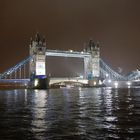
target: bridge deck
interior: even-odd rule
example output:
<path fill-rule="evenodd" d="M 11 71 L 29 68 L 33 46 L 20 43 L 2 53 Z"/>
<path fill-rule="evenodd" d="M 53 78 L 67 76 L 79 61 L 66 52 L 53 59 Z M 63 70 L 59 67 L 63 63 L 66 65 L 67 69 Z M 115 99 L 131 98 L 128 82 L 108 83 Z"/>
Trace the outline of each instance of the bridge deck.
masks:
<path fill-rule="evenodd" d="M 88 82 L 88 80 L 87 79 L 73 78 L 51 78 L 50 81 L 50 85 L 53 84 L 63 82 L 78 82 L 83 84 L 87 84 Z"/>

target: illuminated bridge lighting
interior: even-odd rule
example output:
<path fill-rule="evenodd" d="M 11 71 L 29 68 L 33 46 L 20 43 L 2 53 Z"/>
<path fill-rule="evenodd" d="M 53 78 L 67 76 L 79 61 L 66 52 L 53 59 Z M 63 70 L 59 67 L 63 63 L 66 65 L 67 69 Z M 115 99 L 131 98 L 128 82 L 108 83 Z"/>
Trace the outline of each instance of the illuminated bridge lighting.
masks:
<path fill-rule="evenodd" d="M 68 57 L 75 57 L 80 58 L 89 57 L 90 55 L 90 53 L 84 52 L 80 53 L 82 52 L 72 51 L 67 51 L 53 50 L 47 50 L 46 52 L 46 56 L 55 56 Z"/>

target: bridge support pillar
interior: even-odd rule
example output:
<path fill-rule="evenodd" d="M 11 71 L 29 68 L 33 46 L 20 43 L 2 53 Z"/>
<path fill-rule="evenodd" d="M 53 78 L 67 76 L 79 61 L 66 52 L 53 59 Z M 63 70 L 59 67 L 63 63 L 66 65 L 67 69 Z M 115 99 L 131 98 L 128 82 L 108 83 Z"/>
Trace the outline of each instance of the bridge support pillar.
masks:
<path fill-rule="evenodd" d="M 98 43 L 95 44 L 92 40 L 90 40 L 87 49 L 86 47 L 86 51 L 90 53 L 91 54 L 89 58 L 85 58 L 84 62 L 85 68 L 85 72 L 86 78 L 87 78 L 89 82 L 88 81 L 89 86 L 97 86 L 101 84 L 100 79 L 100 49 Z"/>
<path fill-rule="evenodd" d="M 84 79 L 87 79 L 88 77 L 89 69 L 88 66 L 89 68 L 90 57 L 84 57 Z"/>
<path fill-rule="evenodd" d="M 46 75 L 46 54 L 45 56 L 46 50 L 46 44 L 45 39 L 40 37 L 39 34 L 36 34 L 35 42 L 31 40 L 30 49 L 30 56 L 32 56 L 32 58 L 30 62 L 30 78 L 31 88 L 35 88 L 44 89 L 48 88 L 49 82 L 49 80 L 47 76 Z"/>

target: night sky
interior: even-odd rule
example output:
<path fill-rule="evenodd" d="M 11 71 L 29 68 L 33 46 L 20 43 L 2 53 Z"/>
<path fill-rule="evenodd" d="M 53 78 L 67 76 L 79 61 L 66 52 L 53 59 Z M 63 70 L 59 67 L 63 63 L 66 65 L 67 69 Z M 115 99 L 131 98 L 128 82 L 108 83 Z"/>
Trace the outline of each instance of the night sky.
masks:
<path fill-rule="evenodd" d="M 125 73 L 140 67 L 140 0 L 1 0 L 0 3 L 0 73 L 14 65 L 18 62 L 29 56 L 29 47 L 30 37 L 34 37 L 36 32 L 39 32 L 46 37 L 48 46 L 47 44 L 48 49 L 54 49 L 67 50 L 71 49 L 80 51 L 83 50 L 85 42 L 87 42 L 91 39 L 95 40 L 100 42 L 101 48 L 101 57 L 112 67 L 116 70 L 120 67 L 124 70 Z"/>

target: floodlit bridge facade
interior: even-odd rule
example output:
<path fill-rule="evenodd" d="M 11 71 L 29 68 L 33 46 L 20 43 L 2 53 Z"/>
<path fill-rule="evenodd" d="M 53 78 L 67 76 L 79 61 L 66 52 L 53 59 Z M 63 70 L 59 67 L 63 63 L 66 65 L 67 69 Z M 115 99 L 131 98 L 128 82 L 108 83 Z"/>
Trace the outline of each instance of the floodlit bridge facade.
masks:
<path fill-rule="evenodd" d="M 67 57 L 82 58 L 84 62 L 84 73 L 83 77 L 73 78 L 51 78 L 50 76 L 50 84 L 53 84 L 61 82 L 71 81 L 75 82 L 78 81 L 82 83 L 89 83 L 87 82 L 93 79 L 96 79 L 97 81 L 105 79 L 117 81 L 128 81 L 139 80 L 140 78 L 140 73 L 139 71 L 133 72 L 127 76 L 123 76 L 115 71 L 103 61 L 100 57 L 100 49 L 98 44 L 97 43 L 95 44 L 91 39 L 90 41 L 87 47 L 87 48 L 80 52 L 69 50 L 70 51 L 50 50 L 46 48 L 45 40 L 41 39 L 39 35 L 37 35 L 35 41 L 31 41 L 30 48 L 30 56 L 17 64 L 14 66 L 10 68 L 0 75 L 0 79 L 12 79 L 16 81 L 16 79 L 27 79 L 27 81 L 31 81 L 37 77 L 40 78 L 45 78 L 48 76 L 46 70 L 46 56 L 52 56 Z M 25 80 L 24 81 L 26 84 Z"/>

